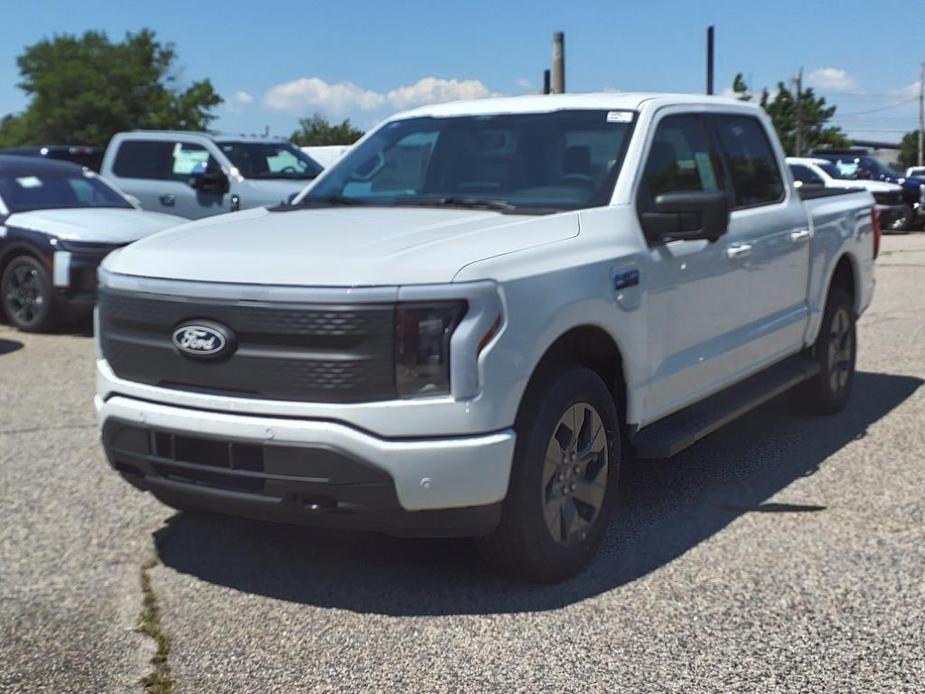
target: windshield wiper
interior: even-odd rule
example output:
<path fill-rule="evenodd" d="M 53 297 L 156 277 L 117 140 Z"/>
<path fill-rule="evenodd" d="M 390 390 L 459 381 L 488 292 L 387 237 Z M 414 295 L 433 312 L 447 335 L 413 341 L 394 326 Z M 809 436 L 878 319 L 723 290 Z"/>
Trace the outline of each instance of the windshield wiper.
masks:
<path fill-rule="evenodd" d="M 299 204 L 303 206 L 314 204 L 326 205 L 349 206 L 363 205 L 367 203 L 360 199 L 341 195 L 329 195 L 316 197 L 308 196 L 304 198 Z"/>
<path fill-rule="evenodd" d="M 432 197 L 398 199 L 393 202 L 397 206 L 413 206 L 432 207 L 444 206 L 490 210 L 505 213 L 530 213 L 527 208 L 523 208 L 503 200 L 486 199 L 458 196 L 436 196 Z"/>

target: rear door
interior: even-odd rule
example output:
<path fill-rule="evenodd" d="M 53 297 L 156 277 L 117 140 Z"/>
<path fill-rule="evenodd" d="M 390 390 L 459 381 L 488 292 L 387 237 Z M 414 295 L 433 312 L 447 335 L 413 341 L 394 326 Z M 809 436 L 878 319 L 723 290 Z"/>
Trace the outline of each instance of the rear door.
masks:
<path fill-rule="evenodd" d="M 764 123 L 755 116 L 744 114 L 731 115 L 712 115 L 708 117 L 725 160 L 731 198 L 730 235 L 740 240 L 741 260 L 748 267 L 751 290 L 743 336 L 743 356 L 753 368 L 768 364 L 801 348 L 808 314 L 808 293 L 811 229 L 803 203 L 782 174 L 782 153 L 775 150 Z"/>

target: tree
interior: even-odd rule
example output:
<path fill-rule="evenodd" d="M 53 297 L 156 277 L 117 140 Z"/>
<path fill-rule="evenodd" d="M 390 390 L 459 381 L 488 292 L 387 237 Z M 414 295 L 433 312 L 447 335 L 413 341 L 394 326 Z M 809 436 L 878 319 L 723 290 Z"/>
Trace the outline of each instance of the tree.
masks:
<path fill-rule="evenodd" d="M 849 143 L 841 128 L 829 124 L 836 111 L 836 106 L 828 106 L 824 97 L 817 97 L 812 87 L 802 90 L 800 98 L 803 125 L 802 129 L 804 153 L 818 146 L 846 147 Z M 784 82 L 780 82 L 772 99 L 767 89 L 763 89 L 759 102 L 770 117 L 787 154 L 796 155 L 797 110 L 797 98 Z M 751 100 L 750 90 L 740 72 L 735 78 L 732 89 L 741 100 Z"/>
<path fill-rule="evenodd" d="M 900 152 L 898 160 L 899 166 L 903 169 L 918 165 L 918 129 L 905 134 L 902 139 L 900 145 Z"/>
<path fill-rule="evenodd" d="M 299 120 L 299 129 L 294 132 L 290 138 L 295 145 L 302 146 L 348 145 L 354 143 L 364 134 L 362 130 L 356 129 L 347 118 L 338 124 L 331 124 L 321 115 L 316 113 L 310 118 L 303 118 Z"/>
<path fill-rule="evenodd" d="M 153 31 L 145 29 L 136 34 L 127 33 L 122 42 L 111 42 L 104 32 L 88 31 L 81 36 L 61 35 L 31 45 L 16 59 L 22 79 L 18 86 L 31 98 L 27 108 L 19 114 L 5 116 L 0 123 L 0 146 L 61 143 L 105 145 L 115 132 L 140 128 L 204 130 L 215 117 L 212 110 L 222 101 L 209 80 L 196 81 L 185 88 L 180 87 L 176 65 L 177 55 L 172 43 L 159 43 Z"/>

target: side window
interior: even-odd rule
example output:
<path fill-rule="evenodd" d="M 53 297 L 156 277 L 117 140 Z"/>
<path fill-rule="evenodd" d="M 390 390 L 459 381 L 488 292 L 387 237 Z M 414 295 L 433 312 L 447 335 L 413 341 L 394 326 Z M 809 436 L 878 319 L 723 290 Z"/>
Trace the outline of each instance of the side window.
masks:
<path fill-rule="evenodd" d="M 199 145 L 186 142 L 171 143 L 171 150 L 169 164 L 169 174 L 168 178 L 185 182 L 194 171 L 214 170 L 215 164 L 206 149 Z"/>
<path fill-rule="evenodd" d="M 715 119 L 719 140 L 728 160 L 734 193 L 734 209 L 778 202 L 784 198 L 784 186 L 776 159 L 764 128 L 759 120 L 750 116 L 719 116 Z"/>
<path fill-rule="evenodd" d="M 723 176 L 716 157 L 710 146 L 701 119 L 695 115 L 684 114 L 664 117 L 659 123 L 652 142 L 644 172 L 642 194 L 649 204 L 660 194 L 670 192 L 703 191 L 718 191 L 723 189 Z"/>
<path fill-rule="evenodd" d="M 155 180 L 165 178 L 165 165 L 174 143 L 162 141 L 124 140 L 120 145 L 113 164 L 113 171 L 116 176 L 124 178 L 147 179 Z"/>
<path fill-rule="evenodd" d="M 808 185 L 823 185 L 824 183 L 823 179 L 817 175 L 808 167 L 794 164 L 789 167 L 795 180 Z"/>

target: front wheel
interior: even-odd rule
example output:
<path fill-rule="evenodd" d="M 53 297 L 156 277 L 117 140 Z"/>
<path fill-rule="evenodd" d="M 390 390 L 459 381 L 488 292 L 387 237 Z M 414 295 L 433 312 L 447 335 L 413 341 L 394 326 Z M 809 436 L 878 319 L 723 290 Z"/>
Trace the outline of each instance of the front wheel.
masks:
<path fill-rule="evenodd" d="M 54 291 L 48 270 L 41 262 L 32 256 L 23 255 L 14 258 L 9 262 L 0 279 L 0 293 L 7 318 L 12 325 L 25 332 L 45 332 L 51 330 L 56 324 L 54 301 Z"/>
<path fill-rule="evenodd" d="M 544 582 L 561 580 L 577 574 L 593 557 L 605 531 L 615 503 L 620 457 L 618 415 L 610 392 L 596 373 L 584 367 L 569 367 L 529 389 L 516 425 L 517 442 L 508 495 L 505 501 L 500 525 L 491 535 L 480 539 L 481 549 L 490 560 L 529 579 Z"/>
<path fill-rule="evenodd" d="M 835 414 L 844 408 L 850 395 L 855 373 L 857 340 L 856 335 L 856 322 L 853 302 L 849 294 L 841 287 L 833 287 L 828 297 L 818 337 L 811 350 L 812 357 L 819 366 L 818 374 L 803 384 L 795 393 L 799 406 L 816 414 Z"/>
<path fill-rule="evenodd" d="M 891 231 L 900 232 L 907 232 L 913 228 L 914 224 L 914 212 L 911 206 L 905 203 L 902 207 L 902 212 L 890 223 L 888 227 Z"/>

